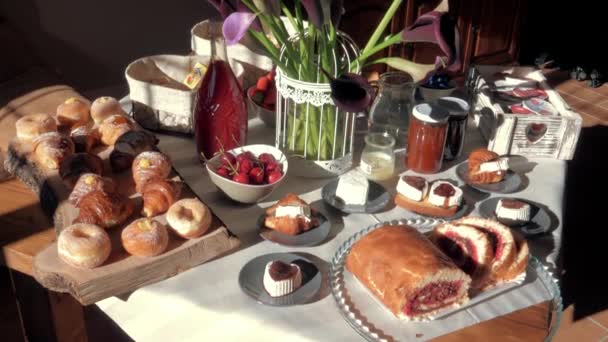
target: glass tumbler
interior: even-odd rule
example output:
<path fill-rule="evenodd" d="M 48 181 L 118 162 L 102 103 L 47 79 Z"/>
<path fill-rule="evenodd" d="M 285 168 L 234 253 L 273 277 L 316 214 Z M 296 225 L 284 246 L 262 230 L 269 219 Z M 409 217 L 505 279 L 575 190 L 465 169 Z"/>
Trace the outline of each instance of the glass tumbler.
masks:
<path fill-rule="evenodd" d="M 365 136 L 365 146 L 362 152 L 360 166 L 361 171 L 365 174 L 368 179 L 380 181 L 389 179 L 393 176 L 395 168 L 395 156 L 393 151 L 395 144 L 395 140 L 392 135 L 385 132 L 383 133 L 370 133 Z"/>

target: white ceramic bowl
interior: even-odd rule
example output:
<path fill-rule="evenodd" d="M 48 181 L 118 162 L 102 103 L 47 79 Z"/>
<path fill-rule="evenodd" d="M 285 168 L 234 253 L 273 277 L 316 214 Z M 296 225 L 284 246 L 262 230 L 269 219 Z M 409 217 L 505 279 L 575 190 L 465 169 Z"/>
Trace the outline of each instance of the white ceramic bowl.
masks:
<path fill-rule="evenodd" d="M 283 176 L 276 182 L 272 184 L 258 185 L 241 184 L 218 175 L 215 171 L 221 164 L 219 155 L 213 156 L 206 164 L 206 168 L 213 183 L 225 194 L 234 201 L 250 204 L 259 202 L 266 198 L 283 182 L 286 177 L 288 169 L 288 164 L 286 156 L 278 149 L 273 146 L 261 144 L 254 144 L 241 147 L 230 150 L 235 156 L 242 152 L 249 151 L 258 156 L 263 153 L 269 153 L 273 155 L 277 161 L 283 165 Z"/>
<path fill-rule="evenodd" d="M 456 85 L 454 81 L 450 79 L 449 84 L 450 88 L 442 89 L 430 88 L 423 85 L 419 85 L 418 87 L 421 96 L 424 101 L 428 103 L 434 103 L 438 99 L 442 97 L 446 97 L 451 95 L 456 89 Z"/>
<path fill-rule="evenodd" d="M 271 128 L 275 128 L 276 118 L 276 112 L 272 110 L 267 109 L 264 107 L 257 104 L 251 97 L 255 88 L 255 86 L 251 86 L 247 91 L 247 100 L 248 112 L 254 115 L 259 118 L 263 121 L 265 125 Z"/>

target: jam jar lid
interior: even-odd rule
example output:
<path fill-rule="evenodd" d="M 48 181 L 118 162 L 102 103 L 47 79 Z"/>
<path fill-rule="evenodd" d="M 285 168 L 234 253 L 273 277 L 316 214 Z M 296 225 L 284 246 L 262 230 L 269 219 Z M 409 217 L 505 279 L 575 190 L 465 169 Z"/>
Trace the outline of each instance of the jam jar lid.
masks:
<path fill-rule="evenodd" d="M 438 106 L 425 103 L 416 105 L 413 109 L 413 116 L 417 119 L 424 122 L 429 123 L 446 123 L 449 117 L 449 112 L 443 108 Z"/>
<path fill-rule="evenodd" d="M 449 96 L 451 97 L 442 97 L 437 100 L 437 104 L 448 111 L 450 115 L 455 116 L 463 116 L 468 115 L 470 108 L 469 104 L 463 99 L 456 97 Z"/>

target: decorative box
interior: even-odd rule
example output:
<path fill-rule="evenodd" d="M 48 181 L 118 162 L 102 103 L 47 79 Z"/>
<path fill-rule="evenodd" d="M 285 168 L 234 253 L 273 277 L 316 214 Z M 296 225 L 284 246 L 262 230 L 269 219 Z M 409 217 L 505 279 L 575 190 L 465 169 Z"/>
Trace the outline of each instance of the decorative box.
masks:
<path fill-rule="evenodd" d="M 582 120 L 579 114 L 573 111 L 558 93 L 550 87 L 541 71 L 532 67 L 492 66 L 486 65 L 476 65 L 470 67 L 467 79 L 467 89 L 472 97 L 474 122 L 488 142 L 487 148 L 501 155 L 506 154 L 513 154 L 534 157 L 545 157 L 563 160 L 569 160 L 573 158 L 582 125 Z M 516 114 L 507 109 L 496 100 L 496 91 L 506 91 L 519 87 L 540 88 L 546 92 L 547 100 L 556 110 L 559 115 Z M 527 84 L 509 84 L 509 79 L 520 81 L 524 79 L 531 82 Z M 494 82 L 496 75 L 507 74 L 506 81 Z"/>
<path fill-rule="evenodd" d="M 156 55 L 139 59 L 131 63 L 127 68 L 125 73 L 130 89 L 130 96 L 133 106 L 132 113 L 134 118 L 139 124 L 148 129 L 193 134 L 192 114 L 195 106 L 197 89 L 190 89 L 183 82 L 194 67 L 197 62 L 208 65 L 210 56 Z M 241 85 L 243 80 L 244 70 L 240 63 L 232 60 L 231 63 L 234 72 Z"/>

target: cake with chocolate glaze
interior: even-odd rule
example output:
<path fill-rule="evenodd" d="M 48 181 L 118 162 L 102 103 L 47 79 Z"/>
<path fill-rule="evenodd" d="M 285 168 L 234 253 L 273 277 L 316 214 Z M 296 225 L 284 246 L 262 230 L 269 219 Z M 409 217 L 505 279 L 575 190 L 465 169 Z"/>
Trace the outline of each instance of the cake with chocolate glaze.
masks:
<path fill-rule="evenodd" d="M 515 199 L 507 198 L 503 198 L 498 201 L 495 211 L 496 216 L 499 220 L 503 220 L 508 222 L 512 222 L 516 224 L 524 224 L 530 221 L 531 217 L 531 207 L 528 203 Z"/>
<path fill-rule="evenodd" d="M 279 260 L 274 260 L 266 264 L 263 280 L 264 288 L 271 297 L 279 297 L 287 295 L 297 290 L 302 284 L 302 274 L 299 266 L 295 264 L 289 264 Z"/>

